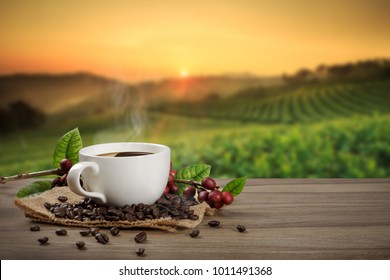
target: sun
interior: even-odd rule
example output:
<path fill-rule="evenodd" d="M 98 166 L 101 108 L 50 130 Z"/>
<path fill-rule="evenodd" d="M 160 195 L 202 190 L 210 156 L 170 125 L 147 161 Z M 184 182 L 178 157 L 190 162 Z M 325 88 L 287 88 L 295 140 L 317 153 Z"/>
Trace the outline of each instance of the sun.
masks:
<path fill-rule="evenodd" d="M 184 79 L 188 77 L 189 75 L 188 71 L 184 69 L 180 71 L 180 77 Z"/>

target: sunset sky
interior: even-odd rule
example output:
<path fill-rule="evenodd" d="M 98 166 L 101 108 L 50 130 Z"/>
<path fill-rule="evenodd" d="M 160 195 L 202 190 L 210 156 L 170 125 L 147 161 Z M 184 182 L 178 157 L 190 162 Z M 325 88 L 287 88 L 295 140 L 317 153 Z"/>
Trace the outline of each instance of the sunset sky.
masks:
<path fill-rule="evenodd" d="M 386 0 L 296 0 L 265 1 L 261 0 L 219 1 L 181 1 L 177 0 L 165 1 L 128 0 L 98 1 L 53 1 L 49 0 L 23 1 L 2 0 L 0 4 L 0 74 L 23 73 L 63 73 L 86 71 L 101 75 L 134 81 L 196 75 L 215 75 L 229 73 L 251 73 L 257 75 L 275 75 L 294 72 L 302 67 L 313 68 L 322 63 L 329 64 L 372 58 L 390 58 L 390 1 Z"/>

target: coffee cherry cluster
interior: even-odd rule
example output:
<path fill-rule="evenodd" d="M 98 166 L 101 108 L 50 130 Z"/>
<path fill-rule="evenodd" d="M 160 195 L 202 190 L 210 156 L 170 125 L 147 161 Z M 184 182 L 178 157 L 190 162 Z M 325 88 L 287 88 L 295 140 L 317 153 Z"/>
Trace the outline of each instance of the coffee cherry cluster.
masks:
<path fill-rule="evenodd" d="M 232 203 L 234 199 L 233 195 L 229 192 L 225 192 L 218 190 L 218 187 L 214 179 L 209 177 L 207 177 L 202 180 L 200 187 L 197 183 L 195 188 L 194 184 L 186 187 L 183 192 L 184 196 L 189 199 L 194 197 L 197 191 L 198 195 L 198 201 L 201 203 L 205 201 L 207 203 L 213 208 L 220 209 L 223 205 L 227 205 Z"/>
<path fill-rule="evenodd" d="M 65 158 L 60 161 L 60 170 L 63 175 L 59 177 L 54 178 L 51 184 L 51 187 L 66 186 L 67 184 L 67 175 L 72 166 L 72 161 L 66 158 Z"/>
<path fill-rule="evenodd" d="M 174 179 L 176 175 L 177 171 L 178 170 L 172 169 L 172 162 L 171 162 L 169 175 L 167 184 L 164 190 L 164 195 L 171 193 L 172 194 L 178 194 L 179 190 L 179 187 L 175 184 Z"/>

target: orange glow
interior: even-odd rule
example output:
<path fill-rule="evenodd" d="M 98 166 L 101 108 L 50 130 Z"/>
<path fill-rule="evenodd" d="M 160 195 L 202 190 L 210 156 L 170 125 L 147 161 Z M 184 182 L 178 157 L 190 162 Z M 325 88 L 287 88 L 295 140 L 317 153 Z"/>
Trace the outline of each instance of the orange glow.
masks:
<path fill-rule="evenodd" d="M 187 70 L 181 70 L 180 73 L 180 77 L 183 79 L 187 78 L 189 75 Z"/>
<path fill-rule="evenodd" d="M 322 63 L 329 64 L 371 58 L 390 57 L 390 38 L 388 34 L 390 2 L 381 0 L 341 1 L 295 1 L 285 0 L 273 1 L 253 0 L 231 1 L 185 1 L 173 0 L 148 2 L 139 0 L 110 2 L 99 0 L 74 1 L 24 0 L 19 1 L 3 0 L 0 5 L 0 74 L 19 72 L 50 72 L 54 73 L 84 71 L 134 81 L 163 78 L 177 75 L 177 70 L 181 64 L 191 68 L 191 75 L 215 75 L 227 73 L 250 73 L 258 75 L 278 75 L 284 72 L 291 73 L 302 67 L 313 68 Z"/>

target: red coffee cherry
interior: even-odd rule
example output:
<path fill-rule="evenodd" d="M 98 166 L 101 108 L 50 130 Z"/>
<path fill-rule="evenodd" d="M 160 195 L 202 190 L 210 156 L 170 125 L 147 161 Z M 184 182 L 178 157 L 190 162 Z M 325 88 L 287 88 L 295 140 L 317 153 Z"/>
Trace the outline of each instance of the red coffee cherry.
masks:
<path fill-rule="evenodd" d="M 188 199 L 189 199 L 193 198 L 196 192 L 196 188 L 193 186 L 189 186 L 185 188 L 183 192 L 183 195 Z"/>
<path fill-rule="evenodd" d="M 222 200 L 221 201 L 213 203 L 212 206 L 213 208 L 218 209 L 222 208 L 224 204 Z"/>
<path fill-rule="evenodd" d="M 216 203 L 222 201 L 223 196 L 221 191 L 217 190 L 213 190 L 215 191 L 211 191 L 208 195 L 208 201 L 212 203 Z"/>
<path fill-rule="evenodd" d="M 207 177 L 203 179 L 201 183 L 203 187 L 210 190 L 214 190 L 216 187 L 217 186 L 215 180 L 213 178 Z"/>
<path fill-rule="evenodd" d="M 210 192 L 203 190 L 205 191 L 199 192 L 198 197 L 198 201 L 201 203 L 205 201 L 207 201 L 209 193 Z"/>
<path fill-rule="evenodd" d="M 232 203 L 234 199 L 233 195 L 229 192 L 222 192 L 223 197 L 222 199 L 223 203 L 227 205 Z"/>
<path fill-rule="evenodd" d="M 177 170 L 173 169 L 170 171 L 170 176 L 171 174 L 174 178 L 176 176 L 177 172 Z"/>
<path fill-rule="evenodd" d="M 71 169 L 72 165 L 72 164 L 71 160 L 70 160 L 66 158 L 62 159 L 60 162 L 60 166 L 61 170 L 67 172 Z"/>
<path fill-rule="evenodd" d="M 170 185 L 174 184 L 174 176 L 171 175 L 173 174 L 170 174 L 168 180 L 168 184 Z"/>
<path fill-rule="evenodd" d="M 179 191 L 179 189 L 177 185 L 175 184 L 171 184 L 173 185 L 169 185 L 170 193 L 175 194 L 177 194 Z"/>

